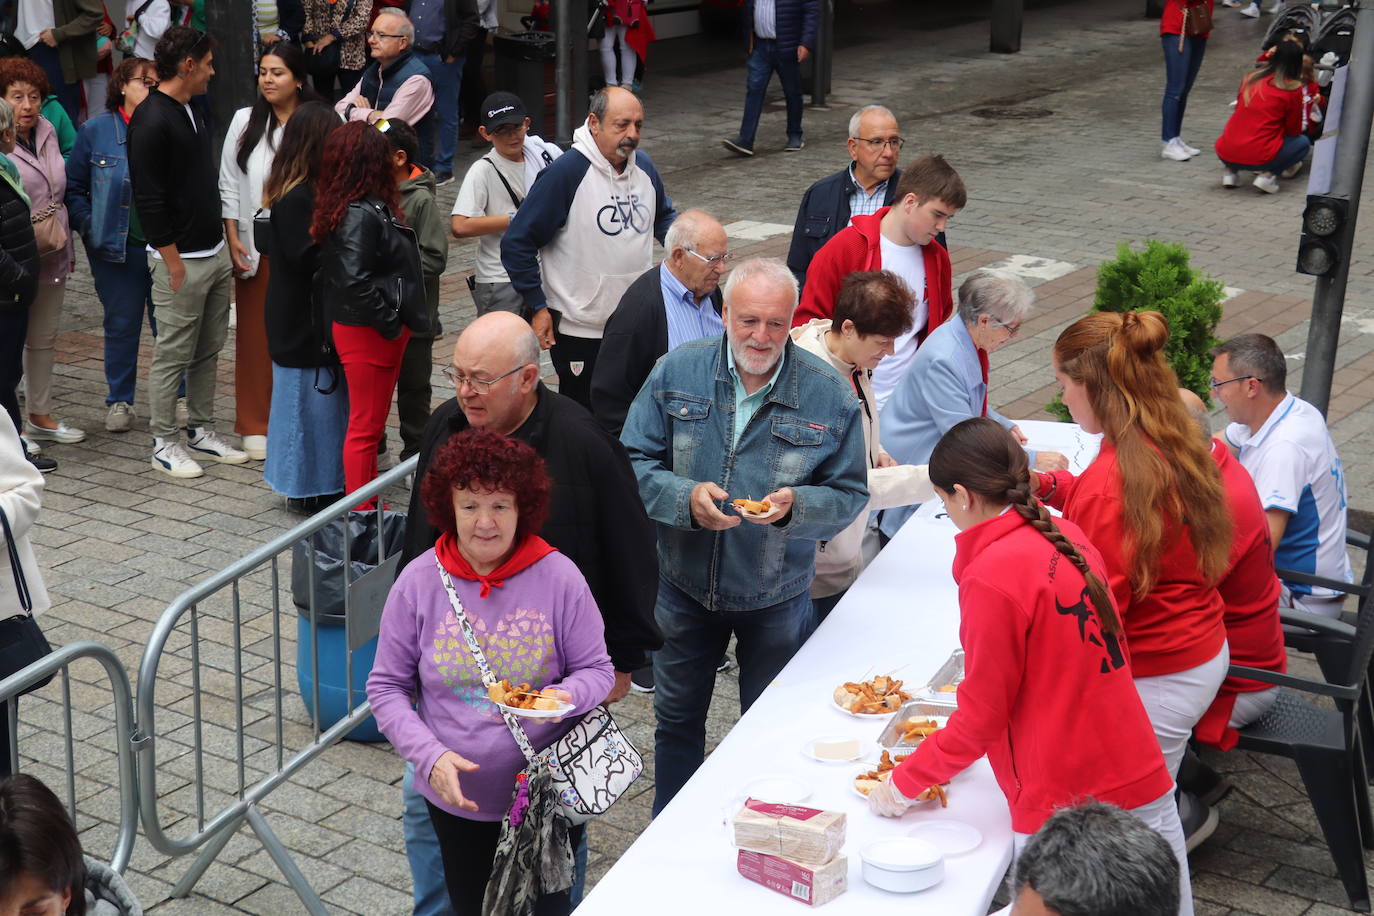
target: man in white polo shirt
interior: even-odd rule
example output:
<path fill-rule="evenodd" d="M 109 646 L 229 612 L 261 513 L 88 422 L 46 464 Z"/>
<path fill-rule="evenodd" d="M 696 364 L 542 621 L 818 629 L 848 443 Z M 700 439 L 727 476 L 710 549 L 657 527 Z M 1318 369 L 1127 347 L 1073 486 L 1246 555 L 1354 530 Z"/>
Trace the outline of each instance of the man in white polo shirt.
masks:
<path fill-rule="evenodd" d="M 1347 494 L 1342 465 L 1322 415 L 1314 406 L 1286 391 L 1286 364 L 1274 339 L 1254 333 L 1235 337 L 1214 349 L 1211 387 L 1233 421 L 1224 432 L 1226 442 L 1253 478 L 1270 526 L 1276 568 L 1295 570 L 1339 581 L 1352 581 L 1352 571 L 1345 547 L 1347 520 Z M 1285 580 L 1282 603 L 1327 616 L 1338 616 L 1344 596 L 1327 589 Z"/>

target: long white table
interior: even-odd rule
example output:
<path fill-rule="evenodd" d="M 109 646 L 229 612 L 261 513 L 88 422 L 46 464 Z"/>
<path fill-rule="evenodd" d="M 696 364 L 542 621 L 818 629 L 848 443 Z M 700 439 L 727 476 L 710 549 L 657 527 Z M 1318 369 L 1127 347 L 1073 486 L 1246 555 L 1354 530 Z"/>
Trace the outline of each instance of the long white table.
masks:
<path fill-rule="evenodd" d="M 647 904 L 658 914 L 700 914 L 713 905 L 728 906 L 719 913 L 796 914 L 802 905 L 738 875 L 728 823 L 750 782 L 764 776 L 788 776 L 808 784 L 812 793 L 803 805 L 847 812 L 848 891 L 823 909 L 832 914 L 888 912 L 900 906 L 903 913 L 936 916 L 984 916 L 1011 859 L 1012 835 L 1006 802 L 984 758 L 954 779 L 949 789 L 949 808 L 921 804 L 899 819 L 877 818 L 850 786 L 862 764 L 824 764 L 805 757 L 801 749 L 811 738 L 848 735 L 874 745 L 885 722 L 859 720 L 834 708 L 830 696 L 838 684 L 891 672 L 913 686 L 923 685 L 959 645 L 957 596 L 950 570 L 954 549 L 951 524 L 945 519 L 913 517 L 867 569 L 828 618 L 718 746 L 684 788 L 585 898 L 578 916 L 638 912 Z M 862 880 L 859 850 L 876 839 L 907 834 L 918 822 L 934 819 L 958 820 L 978 828 L 984 839 L 974 851 L 947 859 L 944 882 L 918 894 L 896 894 L 873 888 Z M 1021 425 L 1036 446 L 1066 452 L 1078 471 L 1096 453 L 1095 441 L 1067 424 L 1027 423 Z"/>

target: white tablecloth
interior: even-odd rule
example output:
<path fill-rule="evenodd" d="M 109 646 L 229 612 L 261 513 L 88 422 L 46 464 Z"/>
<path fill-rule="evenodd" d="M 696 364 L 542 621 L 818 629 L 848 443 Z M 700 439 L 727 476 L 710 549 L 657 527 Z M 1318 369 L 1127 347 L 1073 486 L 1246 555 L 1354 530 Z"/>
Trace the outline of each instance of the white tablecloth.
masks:
<path fill-rule="evenodd" d="M 885 721 L 859 720 L 834 708 L 831 695 L 838 684 L 891 672 L 916 687 L 925 683 L 959 644 L 957 595 L 950 571 L 954 551 L 952 523 L 913 517 L 877 557 L 817 631 L 741 719 L 672 802 L 625 853 L 585 899 L 577 914 L 627 914 L 650 908 L 659 916 L 707 913 L 712 905 L 728 905 L 717 913 L 797 914 L 802 905 L 738 875 L 728 822 L 750 781 L 777 774 L 806 782 L 813 792 L 804 805 L 847 812 L 848 892 L 824 907 L 825 913 L 874 915 L 900 906 L 903 913 L 937 916 L 984 916 L 1011 859 L 1012 835 L 1006 802 L 984 758 L 951 782 L 948 809 L 922 804 L 897 820 L 870 815 L 866 801 L 851 789 L 861 764 L 820 764 L 801 754 L 810 738 L 847 735 L 874 745 Z M 914 895 L 895 894 L 870 887 L 861 877 L 860 849 L 878 838 L 907 834 L 918 822 L 935 819 L 958 820 L 978 828 L 983 842 L 970 853 L 947 859 L 944 882 Z M 1079 471 L 1096 452 L 1096 441 L 1071 425 L 1029 421 L 1020 425 L 1036 446 L 1065 452 Z"/>

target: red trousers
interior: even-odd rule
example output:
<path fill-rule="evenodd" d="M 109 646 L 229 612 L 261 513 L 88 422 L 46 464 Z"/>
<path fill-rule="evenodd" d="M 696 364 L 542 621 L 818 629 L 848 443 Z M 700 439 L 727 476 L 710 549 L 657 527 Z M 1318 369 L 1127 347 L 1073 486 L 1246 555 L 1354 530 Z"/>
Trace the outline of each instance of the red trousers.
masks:
<path fill-rule="evenodd" d="M 405 327 L 395 340 L 386 340 L 375 328 L 334 323 L 332 327 L 335 348 L 341 361 L 348 389 L 349 417 L 343 447 L 343 463 L 346 489 L 350 494 L 375 479 L 377 470 L 377 447 L 384 431 L 410 331 Z"/>

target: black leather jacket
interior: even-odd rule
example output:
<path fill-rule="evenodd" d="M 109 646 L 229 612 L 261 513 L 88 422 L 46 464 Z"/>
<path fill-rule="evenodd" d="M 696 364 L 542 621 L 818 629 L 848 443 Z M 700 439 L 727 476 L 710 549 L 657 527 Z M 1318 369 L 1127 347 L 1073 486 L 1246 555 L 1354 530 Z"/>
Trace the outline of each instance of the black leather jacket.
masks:
<path fill-rule="evenodd" d="M 29 207 L 9 183 L 0 177 L 0 310 L 8 311 L 29 308 L 36 294 L 39 263 L 34 232 L 31 224 Z"/>
<path fill-rule="evenodd" d="M 317 279 L 327 320 L 341 324 L 373 327 L 387 339 L 397 338 L 403 324 L 419 334 L 431 332 L 415 233 L 396 219 L 382 200 L 370 194 L 350 203 L 339 224 L 323 242 Z"/>

